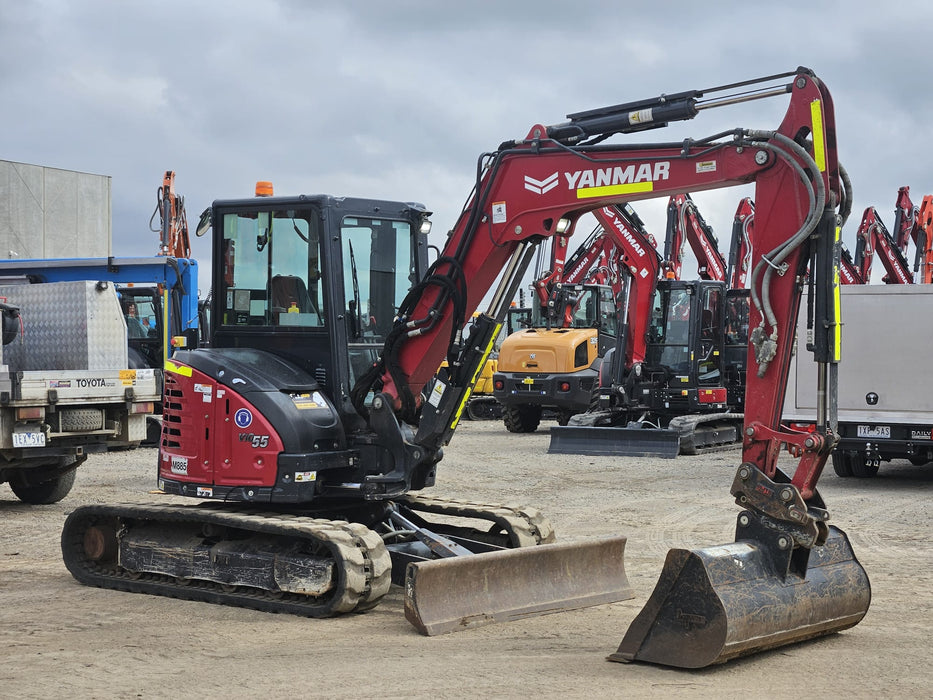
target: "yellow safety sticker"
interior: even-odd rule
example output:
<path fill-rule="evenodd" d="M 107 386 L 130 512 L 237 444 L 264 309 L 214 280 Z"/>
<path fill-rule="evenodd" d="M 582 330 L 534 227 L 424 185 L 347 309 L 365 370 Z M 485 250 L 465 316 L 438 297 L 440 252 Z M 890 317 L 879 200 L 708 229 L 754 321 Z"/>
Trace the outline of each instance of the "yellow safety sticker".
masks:
<path fill-rule="evenodd" d="M 634 183 L 580 188 L 576 190 L 577 199 L 593 198 L 647 192 L 651 192 L 654 188 L 654 183 L 650 181 Z"/>
<path fill-rule="evenodd" d="M 192 377 L 192 369 L 189 367 L 181 365 L 176 365 L 173 361 L 167 360 L 164 366 L 165 371 L 174 373 L 189 377 Z"/>
<path fill-rule="evenodd" d="M 811 109 L 811 113 L 814 159 L 820 171 L 825 173 L 826 167 L 825 140 L 821 101 L 819 100 L 813 100 L 810 105 Z"/>

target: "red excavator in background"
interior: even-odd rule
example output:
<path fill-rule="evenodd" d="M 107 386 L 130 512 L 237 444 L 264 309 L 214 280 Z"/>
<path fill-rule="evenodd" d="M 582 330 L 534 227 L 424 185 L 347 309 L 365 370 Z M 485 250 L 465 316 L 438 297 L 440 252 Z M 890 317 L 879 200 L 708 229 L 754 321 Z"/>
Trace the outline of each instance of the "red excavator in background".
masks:
<path fill-rule="evenodd" d="M 854 263 L 862 283 L 870 284 L 873 253 L 877 252 L 886 271 L 881 281 L 887 284 L 913 284 L 913 277 L 908 263 L 897 243 L 888 231 L 874 207 L 868 207 L 864 212 L 857 234 L 857 240 Z"/>
<path fill-rule="evenodd" d="M 909 186 L 903 186 L 898 189 L 895 207 L 895 217 L 894 230 L 892 237 L 897 247 L 906 259 L 908 246 L 911 241 L 917 243 L 918 230 L 917 228 L 918 222 L 919 208 L 913 204 L 909 194 Z"/>
<path fill-rule="evenodd" d="M 689 194 L 676 194 L 669 199 L 663 268 L 663 276 L 668 279 L 682 279 L 683 252 L 684 242 L 688 241 L 697 261 L 697 275 L 699 279 L 722 281 L 726 279 L 726 262 L 718 248 L 718 242 L 711 227 L 706 223 Z"/>
<path fill-rule="evenodd" d="M 747 285 L 752 253 L 751 245 L 754 229 L 754 202 L 750 197 L 744 197 L 738 204 L 733 221 L 732 238 L 727 268 L 726 278 L 730 289 L 745 289 Z"/>
<path fill-rule="evenodd" d="M 406 616 L 424 632 L 446 631 L 497 618 L 480 599 L 522 615 L 562 609 L 542 597 L 572 577 L 584 602 L 618 598 L 623 587 L 616 577 L 610 596 L 595 591 L 608 567 L 617 578 L 621 551 L 587 541 L 526 547 L 552 538 L 551 529 L 536 510 L 486 506 L 410 494 L 434 485 L 440 460 L 538 243 L 568 229 L 580 215 L 603 206 L 754 182 L 757 217 L 752 269 L 748 381 L 743 456 L 731 489 L 740 511 L 733 543 L 690 551 L 672 550 L 654 593 L 611 658 L 695 668 L 851 627 L 867 613 L 869 582 L 843 532 L 833 526 L 816 485 L 834 441 L 831 412 L 838 323 L 833 287 L 836 210 L 841 198 L 831 94 L 811 71 L 801 68 L 789 73 L 571 114 L 563 124 L 532 126 L 527 135 L 480 156 L 476 186 L 436 262 L 422 274 L 426 210 L 418 205 L 317 195 L 217 201 L 213 206 L 215 288 L 211 348 L 177 352 L 166 368 L 166 413 L 159 457 L 158 483 L 165 493 L 202 499 L 203 505 L 87 505 L 72 511 L 62 531 L 63 557 L 72 574 L 87 584 L 320 616 L 372 608 L 388 590 L 392 559 L 405 573 Z M 802 286 L 809 284 L 820 400 L 815 430 L 799 434 L 781 427 L 781 410 Z M 641 133 L 719 106 L 781 95 L 790 97 L 785 117 L 776 130 L 731 129 L 704 138 L 645 144 Z M 499 285 L 463 343 L 453 341 L 498 277 Z M 777 467 L 782 445 L 799 461 L 791 476 Z M 486 526 L 453 525 L 435 515 L 472 515 Z M 639 143 L 608 142 L 609 136 L 639 133 Z M 570 561 L 582 553 L 594 555 L 585 563 Z M 436 371 L 449 352 L 448 370 Z"/>

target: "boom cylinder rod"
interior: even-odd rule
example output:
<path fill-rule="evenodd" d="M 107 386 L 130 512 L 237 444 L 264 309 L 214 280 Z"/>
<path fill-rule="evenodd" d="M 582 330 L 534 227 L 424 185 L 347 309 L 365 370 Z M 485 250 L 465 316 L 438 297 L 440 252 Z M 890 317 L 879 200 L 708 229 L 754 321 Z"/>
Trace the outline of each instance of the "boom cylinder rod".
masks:
<path fill-rule="evenodd" d="M 537 244 L 526 240 L 519 244 L 509 261 L 503 273 L 499 284 L 491 299 L 486 315 L 500 322 L 504 320 L 511 302 L 514 298 L 522 278 L 530 263 Z"/>

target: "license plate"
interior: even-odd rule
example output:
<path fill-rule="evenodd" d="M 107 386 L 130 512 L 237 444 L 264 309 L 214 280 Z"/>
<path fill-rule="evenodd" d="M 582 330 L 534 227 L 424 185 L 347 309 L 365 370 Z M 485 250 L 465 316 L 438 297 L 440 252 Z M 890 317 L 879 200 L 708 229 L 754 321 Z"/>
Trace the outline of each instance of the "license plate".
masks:
<path fill-rule="evenodd" d="M 13 447 L 20 448 L 43 447 L 46 445 L 46 435 L 42 432 L 13 432 L 12 437 Z"/>
<path fill-rule="evenodd" d="M 891 430 L 890 426 L 878 426 L 858 425 L 857 430 L 857 436 L 860 438 L 891 438 Z"/>

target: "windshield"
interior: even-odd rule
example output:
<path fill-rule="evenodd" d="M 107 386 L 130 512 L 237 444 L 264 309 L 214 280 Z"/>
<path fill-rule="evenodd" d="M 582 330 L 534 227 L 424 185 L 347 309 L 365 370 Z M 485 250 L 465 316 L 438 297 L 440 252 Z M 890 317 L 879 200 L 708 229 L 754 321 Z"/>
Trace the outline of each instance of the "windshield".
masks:
<path fill-rule="evenodd" d="M 559 328 L 600 328 L 605 333 L 616 334 L 617 312 L 616 305 L 611 289 L 607 287 L 590 287 L 568 286 L 560 289 L 553 298 L 553 305 L 547 308 L 536 303 L 532 310 L 531 326 L 538 328 L 554 327 Z"/>
<path fill-rule="evenodd" d="M 417 269 L 410 222 L 403 221 L 357 217 L 346 217 L 341 223 L 341 239 L 349 357 L 353 381 L 369 368 L 377 358 L 387 335 L 393 325 L 399 306 L 417 279 Z"/>
<path fill-rule="evenodd" d="M 324 327 L 321 269 L 320 238 L 320 222 L 314 212 L 290 210 L 256 210 L 227 214 L 223 218 L 223 325 Z"/>
<path fill-rule="evenodd" d="M 646 361 L 651 365 L 659 365 L 667 367 L 675 372 L 686 373 L 689 368 L 689 352 L 690 306 L 691 294 L 687 288 L 661 289 L 655 294 L 648 337 L 649 341 L 646 357 Z"/>

